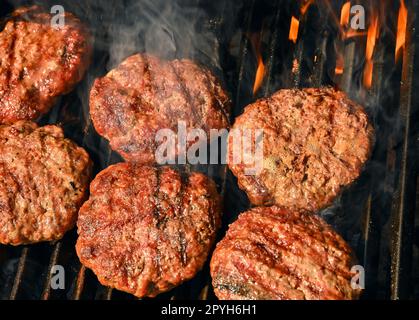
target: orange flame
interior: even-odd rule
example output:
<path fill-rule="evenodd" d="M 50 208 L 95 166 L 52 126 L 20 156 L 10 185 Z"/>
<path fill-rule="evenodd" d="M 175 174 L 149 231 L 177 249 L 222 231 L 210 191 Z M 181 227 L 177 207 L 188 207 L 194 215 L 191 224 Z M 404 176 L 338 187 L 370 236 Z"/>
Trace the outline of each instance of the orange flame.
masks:
<path fill-rule="evenodd" d="M 265 66 L 261 55 L 259 51 L 257 54 L 258 63 L 258 67 L 256 73 L 253 89 L 253 94 L 257 94 L 256 93 L 262 85 L 265 74 Z"/>
<path fill-rule="evenodd" d="M 366 50 L 366 58 L 371 61 L 373 54 L 374 50 L 377 38 L 378 38 L 378 18 L 376 15 L 372 20 L 370 25 L 368 29 L 367 37 Z"/>
<path fill-rule="evenodd" d="M 364 77 L 363 82 L 364 80 L 364 86 L 369 89 L 372 85 L 372 81 L 373 69 L 374 65 L 372 60 L 367 60 L 364 69 Z"/>
<path fill-rule="evenodd" d="M 335 74 L 338 75 L 342 75 L 344 71 L 343 67 L 340 67 L 336 66 L 335 70 Z"/>
<path fill-rule="evenodd" d="M 359 37 L 367 35 L 367 32 L 361 32 L 350 29 L 351 30 L 349 30 L 344 34 L 344 38 L 347 39 L 353 38 L 355 37 Z"/>
<path fill-rule="evenodd" d="M 369 26 L 367 34 L 366 53 L 366 62 L 364 70 L 364 85 L 366 88 L 370 88 L 372 84 L 373 64 L 373 60 L 372 60 L 375 47 L 379 34 L 378 25 L 378 16 L 374 16 Z"/>
<path fill-rule="evenodd" d="M 397 37 L 396 40 L 395 57 L 396 63 L 399 58 L 401 54 L 401 52 L 405 45 L 406 38 L 407 18 L 407 14 L 408 12 L 406 8 L 404 0 L 400 0 L 400 7 L 398 17 Z"/>
<path fill-rule="evenodd" d="M 306 1 L 300 9 L 301 15 L 304 15 L 307 11 L 310 6 L 314 1 L 315 0 L 309 0 L 307 1 Z"/>
<path fill-rule="evenodd" d="M 289 35 L 289 40 L 293 41 L 295 43 L 297 42 L 298 36 L 299 24 L 299 20 L 293 16 L 292 15 L 290 28 Z"/>
<path fill-rule="evenodd" d="M 350 38 L 351 37 L 355 35 L 351 34 L 356 32 L 351 30 L 347 31 L 346 32 L 344 27 L 345 27 L 349 24 L 350 14 L 350 7 L 351 3 L 352 2 L 348 1 L 342 6 L 341 10 L 340 21 L 340 32 L 342 39 Z M 335 75 L 342 75 L 344 72 L 344 59 L 341 53 L 337 52 L 337 56 L 335 70 Z M 337 23 L 339 22 L 337 15 L 336 15 L 331 11 L 334 18 Z M 330 3 L 327 2 L 327 3 L 330 8 Z"/>
<path fill-rule="evenodd" d="M 255 54 L 257 61 L 257 67 L 253 88 L 253 95 L 257 94 L 256 93 L 260 88 L 262 86 L 265 74 L 265 66 L 262 55 L 261 50 L 261 35 L 257 33 L 253 33 L 251 34 L 247 34 L 248 39 L 249 39 Z"/>
<path fill-rule="evenodd" d="M 341 10 L 340 24 L 341 26 L 345 26 L 349 24 L 350 14 L 351 1 L 347 1 L 343 6 Z"/>

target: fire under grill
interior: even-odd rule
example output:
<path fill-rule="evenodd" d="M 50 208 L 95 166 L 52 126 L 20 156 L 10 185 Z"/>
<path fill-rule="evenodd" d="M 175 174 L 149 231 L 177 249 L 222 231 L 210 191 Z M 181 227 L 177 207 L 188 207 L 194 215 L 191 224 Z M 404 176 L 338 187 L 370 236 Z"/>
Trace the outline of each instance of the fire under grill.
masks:
<path fill-rule="evenodd" d="M 372 156 L 360 178 L 337 199 L 333 205 L 320 213 L 353 247 L 361 264 L 365 269 L 365 291 L 361 299 L 413 299 L 419 297 L 419 245 L 418 174 L 419 49 L 418 20 L 415 16 L 419 11 L 419 0 L 395 1 L 262 1 L 252 0 L 234 3 L 228 0 L 212 1 L 132 1 L 88 1 L 78 2 L 61 0 L 61 4 L 89 24 L 95 37 L 95 50 L 92 64 L 85 78 L 73 92 L 61 98 L 51 112 L 39 120 L 39 124 L 58 123 L 62 125 L 67 136 L 88 150 L 95 164 L 95 173 L 122 159 L 96 133 L 89 120 L 88 93 L 94 79 L 104 74 L 122 58 L 136 52 L 152 51 L 168 58 L 190 57 L 210 67 L 223 79 L 234 103 L 233 118 L 241 114 L 246 105 L 281 88 L 335 86 L 347 92 L 352 98 L 366 107 L 376 130 L 376 141 Z M 77 237 L 74 229 L 58 242 L 15 247 L 0 245 L 0 299 L 132 299 L 136 297 L 100 285 L 93 273 L 80 264 L 74 248 Z M 187 166 L 186 170 L 200 170 L 215 179 L 224 198 L 224 222 L 219 237 L 223 235 L 229 223 L 250 206 L 246 196 L 237 186 L 237 181 L 224 165 Z M 214 299 L 208 264 L 194 279 L 164 294 L 158 295 L 157 299 Z M 62 265 L 65 271 L 65 289 L 52 290 L 50 284 L 52 267 Z M 16 7 L 37 2 L 7 0 L 1 5 L 0 14 L 4 18 Z M 355 30 L 351 24 L 354 20 L 365 18 L 365 27 Z M 171 44 L 149 41 L 157 34 L 170 40 Z M 350 12 L 356 4 L 365 9 L 365 15 Z M 38 1 L 48 9 L 55 4 L 50 1 Z M 187 22 L 195 19 L 194 29 L 189 31 Z M 182 42 L 190 36 L 194 38 L 187 47 Z"/>

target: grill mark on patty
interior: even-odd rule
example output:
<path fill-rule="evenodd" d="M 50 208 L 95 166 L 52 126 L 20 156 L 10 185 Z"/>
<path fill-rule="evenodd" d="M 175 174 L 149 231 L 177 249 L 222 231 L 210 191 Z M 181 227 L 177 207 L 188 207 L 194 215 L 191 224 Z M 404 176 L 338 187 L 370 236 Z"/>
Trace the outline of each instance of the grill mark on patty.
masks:
<path fill-rule="evenodd" d="M 191 106 L 191 113 L 193 117 L 192 122 L 188 123 L 188 127 L 191 126 L 191 123 L 198 123 L 200 127 L 202 124 L 203 114 L 202 109 L 196 110 L 195 105 L 195 104 L 188 88 L 187 87 L 185 83 L 185 79 L 179 74 L 179 71 L 176 66 L 174 62 L 175 61 L 169 61 L 168 64 L 176 77 L 178 81 L 180 89 L 183 94 L 184 100 Z"/>
<path fill-rule="evenodd" d="M 9 178 L 10 180 L 11 178 L 4 165 L 0 161 L 0 186 L 4 186 L 6 190 L 6 203 L 5 205 L 1 205 L 1 210 L 5 209 L 5 212 L 13 211 L 14 209 L 14 197 L 16 193 L 13 189 L 13 185 L 9 183 L 8 182 Z"/>
<path fill-rule="evenodd" d="M 224 291 L 232 292 L 233 294 L 241 296 L 245 298 L 247 297 L 251 297 L 251 289 L 247 286 L 245 282 L 241 282 L 240 280 L 231 279 L 233 278 L 228 276 L 222 277 L 224 276 L 219 276 L 214 279 L 214 283 L 213 284 L 214 288 L 219 290 Z"/>
<path fill-rule="evenodd" d="M 305 273 L 300 273 L 296 271 L 292 271 L 295 266 L 290 265 L 281 258 L 272 254 L 266 244 L 260 242 L 256 242 L 260 239 L 254 240 L 249 239 L 247 243 L 240 242 L 234 246 L 234 249 L 246 256 L 246 261 L 253 261 L 250 265 L 254 266 L 259 263 L 268 268 L 274 270 L 283 275 L 284 278 L 292 277 L 296 283 L 293 287 L 290 281 L 288 281 L 290 288 L 304 292 L 304 295 L 307 296 L 306 291 L 302 288 L 309 288 L 312 295 L 318 295 L 321 290 L 321 285 L 311 280 L 314 280 Z M 268 264 L 265 257 L 267 255 L 260 254 L 255 250 L 251 250 L 258 257 L 248 257 L 250 256 L 245 254 L 249 251 L 248 246 L 261 249 L 270 257 L 269 261 L 274 263 L 271 265 Z M 288 260 L 295 260 L 301 257 L 291 252 L 287 246 L 277 244 L 277 248 L 281 253 L 286 252 L 291 256 Z M 263 283 L 262 288 L 269 287 L 268 280 L 257 274 L 257 278 L 260 276 L 260 281 L 256 281 L 256 283 Z M 250 279 L 255 279 L 255 274 L 250 270 Z M 324 269 L 323 265 L 319 265 L 320 270 Z M 307 258 L 309 259 L 313 256 L 309 256 Z M 296 264 L 297 269 L 298 271 L 298 264 Z M 332 275 L 335 272 L 331 271 Z M 243 247 L 239 246 L 243 244 Z"/>
<path fill-rule="evenodd" d="M 31 186 L 32 187 L 34 188 L 35 196 L 36 198 L 40 198 L 42 195 L 42 189 L 45 188 L 43 185 L 39 184 L 34 181 L 32 181 Z M 45 179 L 46 174 L 45 173 L 45 167 L 42 171 L 42 175 L 41 178 L 44 182 L 44 180 L 48 181 L 48 185 L 50 183 L 49 180 Z M 25 160 L 25 168 L 31 168 L 30 167 L 29 159 L 27 157 Z M 29 174 L 28 169 L 26 169 L 25 176 L 26 174 L 26 179 L 29 179 L 28 181 L 30 181 L 33 179 L 30 179 Z M 46 208 L 45 208 L 41 205 L 44 215 L 47 211 Z M 44 152 L 44 147 L 41 143 L 41 152 Z M 50 193 L 49 191 L 48 196 L 50 196 L 51 192 Z"/>
<path fill-rule="evenodd" d="M 210 226 L 211 230 L 216 230 L 217 226 L 217 218 L 215 215 L 211 215 L 210 218 Z M 209 211 L 214 211 L 214 213 L 217 209 L 213 207 L 213 204 L 209 201 L 208 200 L 211 196 L 210 192 L 208 192 L 205 196 L 206 200 L 208 203 L 209 207 Z M 207 190 L 211 190 L 210 182 L 211 181 L 207 180 Z"/>
<path fill-rule="evenodd" d="M 160 203 L 161 197 L 160 193 L 161 179 L 161 168 L 159 167 L 155 167 L 156 181 L 157 179 L 155 193 L 153 197 L 155 202 L 154 208 L 153 215 L 156 220 L 156 225 L 157 229 L 161 229 L 162 224 L 164 219 L 162 219 Z"/>
<path fill-rule="evenodd" d="M 224 104 L 218 99 L 218 95 L 211 95 L 212 99 L 210 99 L 214 102 L 215 99 L 216 104 L 215 102 L 214 104 L 219 111 L 224 115 L 225 119 L 227 122 L 227 124 L 229 120 L 229 116 L 224 108 Z M 212 91 L 208 84 L 211 84 L 212 87 L 213 82 L 210 78 L 208 74 L 209 70 L 205 70 L 204 75 L 207 80 L 205 83 L 209 92 L 211 92 Z"/>
<path fill-rule="evenodd" d="M 191 207 L 193 206 L 192 201 L 192 200 L 189 193 L 186 193 L 184 203 L 186 210 L 187 208 L 187 213 L 185 218 L 184 220 L 188 227 L 193 226 L 194 224 L 191 213 Z M 204 242 L 202 238 L 202 234 L 200 232 L 196 232 L 197 239 L 196 237 L 196 240 L 200 243 L 198 244 L 204 245 Z M 190 184 L 190 180 L 189 179 L 188 184 Z"/>
<path fill-rule="evenodd" d="M 278 227 L 282 230 L 281 234 L 287 234 L 287 238 L 292 238 L 292 242 L 294 243 L 298 242 L 298 248 L 309 248 L 314 251 L 314 253 L 306 256 L 308 259 L 313 258 L 322 257 L 325 252 L 319 250 L 318 248 L 326 250 L 326 255 L 331 255 L 333 254 L 328 250 L 328 246 L 321 242 L 321 241 L 314 238 L 306 231 L 298 232 L 294 232 L 293 229 L 286 230 L 282 225 Z M 300 253 L 296 253 L 290 250 L 289 249 L 286 244 L 282 244 L 275 241 L 275 235 L 269 231 L 269 225 L 265 224 L 261 224 L 256 221 L 252 221 L 252 226 L 249 221 L 246 221 L 243 226 L 248 227 L 252 227 L 252 232 L 248 235 L 248 239 L 255 241 L 262 239 L 277 247 L 279 252 L 287 252 L 291 255 L 298 258 Z M 340 268 L 340 264 L 334 267 L 329 264 L 328 260 L 322 259 L 314 259 L 321 269 L 324 269 L 336 274 L 343 278 L 347 278 L 347 274 L 342 270 Z M 338 256 L 332 255 L 337 261 L 337 262 L 344 263 Z M 311 238 L 315 244 L 309 243 L 304 239 Z M 307 225 L 308 228 L 310 226 L 310 222 Z M 255 239 L 252 237 L 254 236 L 258 237 Z M 339 267 L 339 269 L 335 268 Z"/>
<path fill-rule="evenodd" d="M 327 232 L 327 228 L 324 224 L 324 222 L 319 220 L 316 216 L 312 216 L 306 213 L 300 215 L 300 219 L 304 220 L 304 224 L 301 224 L 301 220 L 292 221 L 295 225 L 307 229 L 303 232 L 307 235 L 302 237 L 300 233 L 295 233 L 299 240 L 302 240 L 305 245 L 309 245 L 309 243 L 305 240 L 309 238 L 313 240 L 322 247 L 325 241 L 325 232 Z M 338 242 L 336 249 L 341 252 L 346 254 L 350 252 L 349 248 L 341 245 L 341 244 L 334 233 L 328 235 L 336 242 Z M 286 220 L 280 219 L 280 217 L 275 216 L 261 212 L 261 215 L 273 220 L 279 220 L 281 225 L 286 224 L 291 225 L 291 222 L 287 222 Z M 339 259 L 339 256 L 329 250 L 326 252 L 334 257 L 334 258 Z M 318 239 L 312 236 L 313 233 L 321 237 L 323 239 Z M 331 249 L 327 247 L 326 249 Z"/>
<path fill-rule="evenodd" d="M 273 297 L 278 296 L 278 293 L 272 288 L 268 285 L 269 279 L 265 278 L 256 271 L 251 268 L 256 265 L 261 264 L 272 270 L 272 267 L 267 266 L 262 262 L 251 258 L 246 255 L 246 251 L 236 247 L 235 246 L 229 254 L 234 258 L 234 251 L 240 254 L 246 256 L 246 262 L 252 266 L 252 267 L 245 267 L 243 261 L 238 261 L 233 258 L 232 264 L 236 273 L 237 277 L 244 282 L 248 282 L 248 279 L 252 279 L 250 283 L 248 283 L 249 287 L 253 289 L 249 290 L 251 294 L 247 295 L 248 298 L 260 298 L 261 293 L 266 297 Z M 295 276 L 295 275 L 291 273 L 281 265 L 277 265 L 275 269 L 280 275 Z M 256 293 L 256 296 L 253 294 Z"/>
<path fill-rule="evenodd" d="M 178 203 L 177 208 L 177 216 L 179 220 L 179 228 L 180 226 L 179 235 L 179 247 L 178 245 L 179 250 L 179 254 L 181 258 L 182 264 L 184 267 L 187 263 L 187 244 L 185 240 L 185 217 L 183 213 L 184 203 L 185 191 L 189 186 L 189 179 L 183 171 L 178 172 L 181 183 L 181 188 L 177 200 Z"/>
<path fill-rule="evenodd" d="M 178 240 L 179 242 L 179 254 L 181 258 L 182 265 L 185 266 L 186 266 L 187 262 L 186 247 L 187 245 L 184 232 L 180 231 Z"/>
<path fill-rule="evenodd" d="M 10 199 L 10 208 L 14 211 L 16 207 L 17 203 L 16 204 L 17 196 L 22 193 L 22 188 L 18 178 L 17 178 L 15 174 L 6 168 L 5 169 L 6 173 L 8 173 L 9 177 L 15 184 L 17 190 L 16 191 L 11 189 L 8 189 L 8 196 Z M 15 218 L 12 219 L 15 220 Z"/>
<path fill-rule="evenodd" d="M 143 61 L 143 75 L 145 87 L 154 94 L 155 94 L 155 89 L 154 89 L 152 80 L 150 67 L 149 60 L 147 55 L 140 55 L 140 56 Z M 148 100 L 147 103 L 150 103 Z M 159 109 L 156 110 L 159 112 Z M 159 107 L 157 106 L 156 106 L 157 108 Z"/>
<path fill-rule="evenodd" d="M 160 258 L 161 260 L 160 241 L 161 241 L 160 237 L 160 233 L 159 231 L 161 226 L 160 215 L 160 196 L 159 198 L 160 190 L 160 179 L 161 171 L 160 167 L 158 167 L 154 169 L 154 170 L 156 177 L 156 185 L 155 192 L 153 196 L 154 199 L 153 216 L 156 222 L 155 223 L 155 228 L 157 229 L 156 234 L 157 234 L 155 258 L 156 268 L 158 276 L 160 276 L 162 272 Z"/>
<path fill-rule="evenodd" d="M 156 88 L 154 84 L 154 81 L 150 66 L 150 63 L 147 55 L 141 55 L 142 58 L 144 63 L 144 69 L 143 74 L 145 81 L 146 79 L 145 84 L 147 88 L 151 93 L 151 94 L 154 98 L 156 95 Z M 153 141 L 148 141 L 147 145 L 154 149 L 155 151 L 157 147 L 157 143 L 155 139 L 151 140 Z M 155 103 L 152 104 L 156 109 L 159 114 L 160 112 L 159 104 L 153 104 Z"/>
<path fill-rule="evenodd" d="M 241 214 L 237 221 L 231 225 L 225 238 L 218 244 L 211 263 L 211 273 L 213 277 L 237 277 L 254 288 L 255 294 L 267 292 L 272 292 L 276 295 L 281 294 L 287 299 L 299 297 L 298 291 L 307 299 L 349 299 L 356 298 L 359 293 L 350 288 L 351 250 L 339 236 L 319 218 L 306 213 L 291 212 L 277 207 L 260 207 Z M 272 277 L 283 280 L 277 282 L 278 287 L 269 281 Z M 224 292 L 222 298 L 230 298 L 235 297 Z M 295 294 L 289 290 L 296 290 Z M 335 261 L 330 261 L 332 256 Z"/>
<path fill-rule="evenodd" d="M 144 62 L 144 73 L 148 82 L 148 88 L 150 92 L 150 96 L 152 97 L 152 104 L 155 109 L 156 109 L 157 113 L 160 113 L 160 105 L 159 103 L 155 103 L 154 99 L 159 96 L 159 92 L 158 88 L 156 84 L 158 79 L 155 77 L 152 65 L 152 58 L 150 57 L 146 54 L 142 55 L 140 55 Z"/>
<path fill-rule="evenodd" d="M 187 111 L 188 103 L 185 93 L 182 87 L 182 81 L 178 78 L 174 68 L 169 61 L 161 61 L 154 59 L 154 65 L 159 74 L 155 82 L 158 89 L 156 91 L 157 105 L 161 105 L 164 109 L 162 113 L 165 120 L 170 128 L 174 130 L 177 128 L 178 121 L 181 120 L 185 121 L 187 128 L 191 126 L 191 120 L 184 116 L 190 116 L 185 112 Z M 171 100 L 175 97 L 175 101 Z"/>
<path fill-rule="evenodd" d="M 68 57 L 67 47 L 67 43 L 64 43 L 62 50 L 63 50 L 62 54 L 61 55 L 61 63 L 66 64 L 70 63 L 69 62 Z M 68 34 L 68 31 L 67 32 Z"/>
<path fill-rule="evenodd" d="M 38 141 L 40 145 L 41 149 L 41 153 L 43 156 L 41 161 L 46 162 L 47 158 L 46 155 L 48 155 L 47 150 L 45 144 L 45 136 L 39 136 Z M 43 190 L 44 189 L 46 191 L 47 186 L 54 185 L 51 181 L 51 175 L 47 174 L 46 169 L 48 168 L 44 167 L 43 167 L 41 175 L 42 175 L 42 180 L 45 180 L 49 182 L 44 186 Z M 53 212 L 57 212 L 56 209 L 56 203 L 54 200 L 53 192 L 45 192 L 48 194 L 44 195 L 48 198 L 48 202 L 50 202 L 52 209 Z M 27 168 L 30 166 L 26 166 Z"/>
<path fill-rule="evenodd" d="M 9 55 L 8 59 L 9 63 L 8 62 L 9 66 L 6 71 L 6 87 L 4 91 L 5 95 L 7 93 L 11 86 L 11 84 L 12 72 L 16 54 L 16 47 L 15 47 L 17 39 L 17 32 L 11 32 L 11 35 L 9 32 L 9 36 L 11 39 L 11 43 L 9 49 Z M 16 23 L 13 19 L 11 22 L 13 26 L 13 30 L 17 29 L 16 28 Z"/>
<path fill-rule="evenodd" d="M 242 256 L 246 257 L 247 264 L 252 267 L 246 268 L 240 261 L 233 260 L 233 263 L 239 275 L 241 274 L 243 278 L 247 278 L 252 279 L 254 288 L 259 288 L 258 292 L 270 292 L 273 296 L 277 296 L 279 294 L 270 285 L 269 278 L 265 277 L 265 273 L 259 273 L 255 267 L 257 265 L 261 265 L 280 274 L 280 279 L 284 278 L 287 280 L 287 284 L 283 283 L 284 286 L 288 286 L 288 289 L 300 291 L 306 299 L 307 295 L 307 290 L 313 296 L 318 295 L 321 289 L 312 283 L 311 279 L 292 270 L 282 262 L 273 266 L 268 265 L 261 259 L 249 257 L 246 250 L 235 246 L 232 252 L 236 251 Z M 292 278 L 296 284 L 293 286 L 288 278 Z M 286 296 L 286 292 L 280 295 Z M 304 282 L 308 285 L 303 285 Z"/>

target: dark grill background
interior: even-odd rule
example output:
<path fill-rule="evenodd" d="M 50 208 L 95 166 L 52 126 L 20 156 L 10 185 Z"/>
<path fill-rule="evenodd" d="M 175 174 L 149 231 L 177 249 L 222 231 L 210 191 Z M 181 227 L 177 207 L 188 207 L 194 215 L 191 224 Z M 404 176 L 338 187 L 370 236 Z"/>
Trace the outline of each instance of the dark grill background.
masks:
<path fill-rule="evenodd" d="M 94 79 L 105 74 L 117 61 L 111 52 L 120 30 L 134 30 L 129 49 L 123 46 L 121 56 L 127 56 L 136 51 L 149 51 L 150 44 L 144 36 L 145 32 L 166 24 L 175 45 L 175 49 L 159 51 L 158 41 L 150 43 L 154 50 L 168 58 L 190 57 L 210 67 L 223 79 L 234 103 L 233 118 L 242 113 L 244 106 L 281 88 L 333 85 L 345 90 L 351 97 L 366 107 L 376 130 L 376 141 L 372 157 L 358 181 L 344 192 L 331 207 L 320 213 L 334 226 L 356 251 L 360 264 L 366 268 L 366 289 L 362 299 L 419 299 L 419 248 L 418 175 L 418 96 L 419 36 L 415 15 L 419 10 L 419 1 L 405 1 L 409 11 L 406 46 L 401 59 L 394 61 L 395 39 L 399 1 L 357 1 L 367 8 L 367 28 L 372 8 L 380 9 L 381 32 L 374 53 L 373 86 L 367 90 L 362 85 L 362 71 L 364 66 L 366 37 L 339 40 L 339 30 L 336 24 L 344 1 L 316 1 L 300 20 L 299 38 L 295 45 L 288 38 L 291 16 L 300 17 L 298 1 L 262 1 L 252 0 L 234 3 L 228 0 L 212 1 L 63 1 L 59 3 L 89 24 L 95 36 L 95 49 L 93 62 L 86 77 L 73 92 L 59 100 L 51 112 L 39 120 L 40 124 L 57 123 L 62 125 L 67 135 L 88 150 L 95 163 L 96 173 L 111 164 L 122 160 L 118 155 L 110 151 L 107 142 L 98 136 L 90 123 L 88 112 L 88 92 Z M 133 299 L 133 296 L 101 286 L 92 272 L 81 266 L 75 253 L 76 230 L 72 230 L 59 242 L 16 247 L 0 246 L 0 299 Z M 197 166 L 187 169 L 203 171 L 215 179 L 225 200 L 223 235 L 228 224 L 249 207 L 248 199 L 237 187 L 236 179 L 221 165 L 217 166 Z M 207 265 L 194 279 L 167 293 L 160 295 L 158 299 L 214 299 Z M 259 44 L 267 72 L 262 86 L 255 97 L 252 90 L 257 66 L 253 43 L 255 39 Z M 50 290 L 50 267 L 56 264 L 64 265 L 66 273 L 66 290 Z M 0 5 L 0 13 L 3 18 L 19 5 L 37 2 L 8 0 Z M 343 76 L 335 76 L 334 71 L 338 51 L 344 53 L 345 70 Z M 166 16 L 162 13 L 175 2 L 177 10 Z M 192 46 L 185 46 L 183 42 L 191 35 L 194 39 Z M 52 1 L 38 1 L 48 8 L 56 3 Z M 187 21 L 195 21 L 191 31 Z M 292 68 L 294 60 L 298 62 L 298 68 Z"/>

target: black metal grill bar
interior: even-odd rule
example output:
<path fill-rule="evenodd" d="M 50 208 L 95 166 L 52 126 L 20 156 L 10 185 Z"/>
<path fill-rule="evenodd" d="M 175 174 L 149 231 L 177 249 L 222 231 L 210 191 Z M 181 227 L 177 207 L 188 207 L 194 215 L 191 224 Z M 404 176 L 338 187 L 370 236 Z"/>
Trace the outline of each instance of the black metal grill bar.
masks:
<path fill-rule="evenodd" d="M 106 292 L 105 299 L 106 300 L 110 300 L 112 299 L 113 289 L 114 288 L 108 287 Z"/>
<path fill-rule="evenodd" d="M 209 295 L 209 292 L 210 284 L 207 284 L 201 291 L 200 296 L 199 294 L 199 299 L 202 300 L 207 300 Z"/>
<path fill-rule="evenodd" d="M 344 71 L 340 85 L 341 89 L 347 92 L 350 92 L 352 83 L 352 80 L 354 68 L 354 62 L 356 45 L 354 41 L 350 41 L 348 45 L 345 46 L 344 61 L 345 61 L 344 66 Z"/>
<path fill-rule="evenodd" d="M 374 275 L 374 274 L 378 274 L 378 261 L 380 241 L 380 234 L 381 230 L 380 225 L 380 216 L 382 212 L 376 199 L 380 197 L 375 191 L 380 180 L 375 177 L 371 177 L 368 182 L 368 197 L 366 201 L 365 209 L 363 214 L 365 219 L 363 234 L 364 239 L 363 252 L 363 265 L 367 273 Z M 379 41 L 376 47 L 376 53 L 373 60 L 374 66 L 372 87 L 366 94 L 371 96 L 371 104 L 375 107 L 381 105 L 380 96 L 383 86 L 383 63 L 384 51 Z M 377 277 L 367 276 L 366 288 L 377 288 Z M 367 291 L 366 296 L 368 298 L 376 298 L 375 292 Z"/>
<path fill-rule="evenodd" d="M 51 288 L 51 284 L 52 270 L 53 266 L 57 265 L 58 261 L 58 259 L 62 244 L 61 242 L 57 242 L 54 247 L 53 253 L 52 253 L 48 270 L 46 277 L 44 288 L 41 299 L 43 300 L 47 300 L 50 298 Z"/>
<path fill-rule="evenodd" d="M 72 297 L 73 300 L 80 300 L 84 286 L 85 276 L 86 266 L 85 268 L 82 264 L 81 266 L 76 279 L 76 284 L 74 293 Z"/>
<path fill-rule="evenodd" d="M 415 57 L 415 49 L 418 38 L 416 32 L 416 28 L 411 27 L 412 32 L 406 34 L 406 44 L 404 49 L 399 114 L 402 124 L 401 133 L 402 141 L 400 165 L 400 171 L 397 189 L 394 199 L 392 244 L 393 248 L 392 254 L 391 299 L 409 299 L 410 277 L 412 254 L 412 242 L 414 223 L 414 214 L 415 196 L 411 194 L 414 189 L 414 180 L 412 175 L 414 166 L 414 156 L 411 152 L 414 146 L 411 141 L 412 137 L 411 119 L 413 111 L 412 99 L 414 87 L 413 82 L 414 77 L 413 73 L 413 69 Z M 410 26 L 416 25 L 415 18 L 416 11 L 413 9 L 418 9 L 418 5 L 411 6 L 409 11 L 408 24 Z"/>
<path fill-rule="evenodd" d="M 277 41 L 279 34 L 280 31 L 278 25 L 279 27 L 279 22 L 281 11 L 280 7 L 278 6 L 275 17 L 274 22 L 274 26 L 275 26 L 270 42 L 268 59 L 267 70 L 266 83 L 264 92 L 264 96 L 268 96 L 270 93 L 272 78 L 273 68 L 274 62 L 276 58 L 276 53 Z"/>
<path fill-rule="evenodd" d="M 306 27 L 308 14 L 305 14 L 300 18 L 298 34 L 299 35 L 298 40 L 296 47 L 294 51 L 292 63 L 293 64 L 290 69 L 292 72 L 291 77 L 292 75 L 292 86 L 298 89 L 301 85 L 302 79 L 301 80 L 302 74 L 301 76 L 302 70 L 302 63 L 306 37 L 305 38 L 306 31 Z"/>
<path fill-rule="evenodd" d="M 17 296 L 25 269 L 25 265 L 26 265 L 29 248 L 30 247 L 24 247 L 22 250 L 21 255 L 18 262 L 18 265 L 12 289 L 10 295 L 9 299 L 14 301 L 17 297 Z"/>
<path fill-rule="evenodd" d="M 323 77 L 326 58 L 326 49 L 328 37 L 328 33 L 326 30 L 321 33 L 321 37 L 320 44 L 317 49 L 315 53 L 314 69 L 313 72 L 312 85 L 315 87 L 320 87 L 323 81 Z"/>
<path fill-rule="evenodd" d="M 247 12 L 244 23 L 244 25 L 246 32 L 242 34 L 241 44 L 240 51 L 240 55 L 238 59 L 238 63 L 239 67 L 238 76 L 237 82 L 234 87 L 236 90 L 235 99 L 235 103 L 232 114 L 233 117 L 237 116 L 236 110 L 240 109 L 241 93 L 241 87 L 243 83 L 243 79 L 245 67 L 245 60 L 248 53 L 249 44 L 249 40 L 248 35 L 250 31 L 253 13 L 254 12 L 255 0 L 252 0 L 250 4 L 250 8 Z"/>

